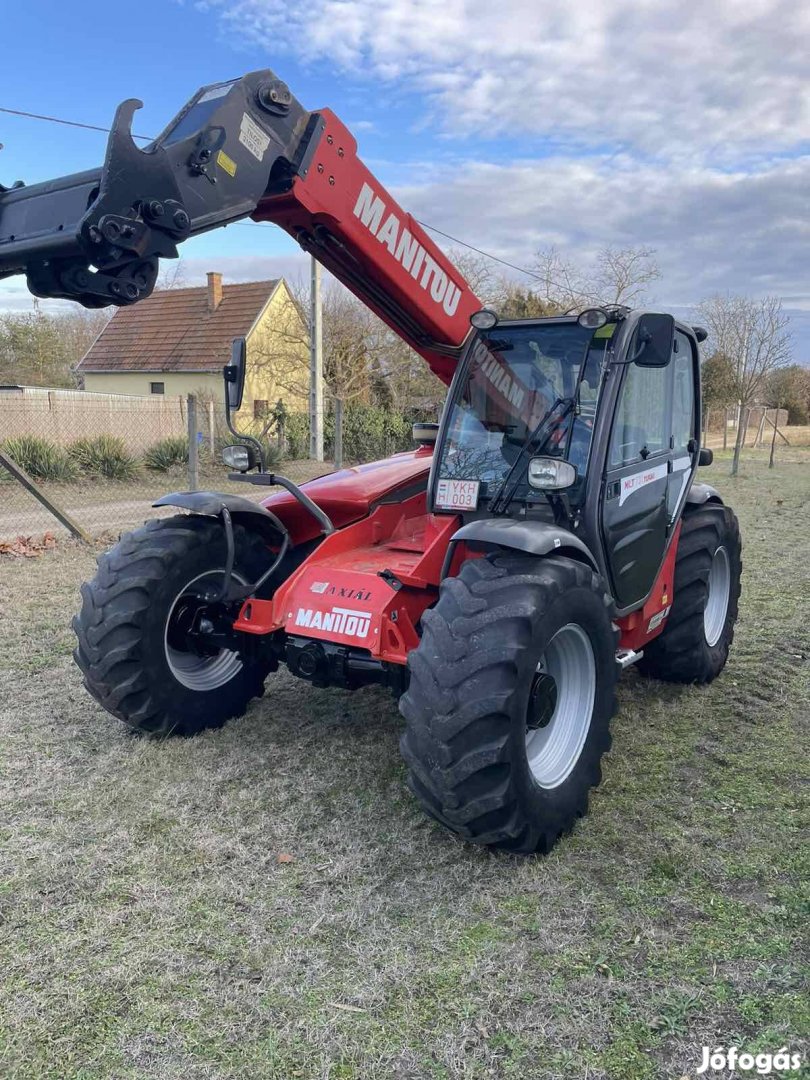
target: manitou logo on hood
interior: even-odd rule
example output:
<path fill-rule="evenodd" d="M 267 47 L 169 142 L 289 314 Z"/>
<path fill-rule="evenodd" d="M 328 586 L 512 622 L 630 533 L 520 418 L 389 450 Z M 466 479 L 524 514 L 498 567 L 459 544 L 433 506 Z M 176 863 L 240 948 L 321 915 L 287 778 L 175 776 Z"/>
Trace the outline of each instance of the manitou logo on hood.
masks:
<path fill-rule="evenodd" d="M 451 317 L 456 313 L 461 295 L 461 288 L 450 280 L 447 274 L 402 224 L 393 212 L 386 213 L 386 205 L 368 183 L 364 183 L 354 208 L 354 213 L 378 241 L 386 246 L 392 255 L 432 298 L 437 304 L 441 304 L 446 314 Z"/>
<path fill-rule="evenodd" d="M 370 627 L 371 613 L 340 607 L 334 606 L 330 612 L 299 608 L 296 614 L 295 626 L 319 630 L 349 637 L 355 637 L 361 640 L 367 638 Z"/>

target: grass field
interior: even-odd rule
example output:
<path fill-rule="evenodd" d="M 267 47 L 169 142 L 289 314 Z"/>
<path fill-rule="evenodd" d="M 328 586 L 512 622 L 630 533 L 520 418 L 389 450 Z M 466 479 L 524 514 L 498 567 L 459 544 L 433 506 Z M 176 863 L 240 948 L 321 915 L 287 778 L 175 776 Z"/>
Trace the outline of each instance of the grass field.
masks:
<path fill-rule="evenodd" d="M 730 482 L 725 461 L 704 472 L 740 513 L 744 540 L 744 600 L 731 660 L 722 678 L 707 688 L 677 688 L 643 680 L 631 670 L 622 680 L 613 744 L 589 817 L 546 858 L 520 861 L 466 846 L 427 821 L 406 792 L 397 744 L 401 724 L 395 706 L 383 692 L 318 691 L 286 675 L 274 676 L 263 699 L 221 732 L 160 744 L 132 738 L 86 696 L 70 658 L 70 622 L 80 581 L 93 573 L 92 555 L 69 543 L 36 559 L 0 559 L 0 613 L 4 642 L 0 673 L 0 1076 L 29 1080 L 113 1078 L 176 1080 L 344 1080 L 505 1077 L 634 1080 L 695 1077 L 704 1045 L 807 1052 L 808 1000 L 804 974 L 807 917 L 806 787 L 810 573 L 810 452 L 796 450 L 769 473 L 761 455 L 746 455 L 741 477 Z"/>

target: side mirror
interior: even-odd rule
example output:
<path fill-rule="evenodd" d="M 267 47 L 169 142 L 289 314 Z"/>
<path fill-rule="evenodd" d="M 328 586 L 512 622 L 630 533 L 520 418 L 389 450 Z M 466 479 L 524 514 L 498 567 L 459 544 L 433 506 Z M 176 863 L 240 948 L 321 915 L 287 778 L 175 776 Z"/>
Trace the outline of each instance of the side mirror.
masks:
<path fill-rule="evenodd" d="M 225 386 L 226 405 L 230 411 L 238 411 L 242 403 L 246 373 L 246 364 L 247 352 L 246 339 L 242 337 L 233 338 L 231 352 L 231 363 L 223 368 L 223 375 Z"/>
<path fill-rule="evenodd" d="M 700 449 L 698 459 L 698 466 L 710 466 L 713 462 L 713 450 L 705 447 Z"/>
<path fill-rule="evenodd" d="M 632 359 L 641 367 L 665 367 L 670 361 L 672 353 L 674 334 L 674 319 L 672 315 L 651 313 L 640 316 L 635 337 L 636 347 Z"/>

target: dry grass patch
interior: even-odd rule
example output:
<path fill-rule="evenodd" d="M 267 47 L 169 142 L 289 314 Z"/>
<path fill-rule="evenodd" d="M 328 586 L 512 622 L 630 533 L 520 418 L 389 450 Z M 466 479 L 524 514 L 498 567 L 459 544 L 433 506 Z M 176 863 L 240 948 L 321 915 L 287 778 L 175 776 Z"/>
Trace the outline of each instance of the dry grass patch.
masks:
<path fill-rule="evenodd" d="M 800 723 L 808 716 L 809 458 L 801 463 L 782 463 L 772 472 L 744 458 L 742 477 L 731 483 L 723 462 L 707 473 L 740 512 L 744 535 L 745 591 L 738 636 L 727 672 L 711 687 L 681 689 L 629 676 L 622 679 L 614 745 L 588 819 L 547 858 L 520 861 L 467 847 L 426 820 L 407 794 L 397 747 L 400 723 L 395 704 L 380 691 L 319 691 L 280 673 L 244 719 L 191 740 L 154 743 L 131 737 L 86 696 L 70 656 L 78 583 L 92 573 L 92 555 L 71 543 L 33 560 L 0 559 L 0 610 L 5 648 L 0 659 L 0 1074 L 21 1079 L 205 1080 L 534 1077 L 635 1079 L 694 1076 L 703 1044 L 796 1049 L 808 1023 L 801 950 L 806 923 L 802 769 L 808 747 Z"/>

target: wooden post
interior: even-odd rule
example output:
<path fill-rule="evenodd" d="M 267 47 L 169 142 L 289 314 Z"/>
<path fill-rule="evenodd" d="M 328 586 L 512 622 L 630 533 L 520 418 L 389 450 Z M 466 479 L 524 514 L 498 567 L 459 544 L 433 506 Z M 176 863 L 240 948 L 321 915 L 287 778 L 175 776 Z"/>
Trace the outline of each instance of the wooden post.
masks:
<path fill-rule="evenodd" d="M 197 432 L 197 402 L 195 394 L 189 394 L 187 399 L 188 417 L 188 482 L 190 491 L 199 490 L 199 462 Z"/>
<path fill-rule="evenodd" d="M 336 398 L 334 403 L 335 409 L 334 457 L 335 470 L 342 468 L 343 462 L 343 431 L 344 403 L 342 398 Z"/>
<path fill-rule="evenodd" d="M 703 446 L 707 445 L 707 440 L 709 425 L 710 409 L 706 408 L 704 412 L 703 423 Z"/>
<path fill-rule="evenodd" d="M 777 430 L 777 423 L 774 423 L 771 441 L 769 459 L 769 469 L 774 468 L 774 462 L 775 446 Z M 776 413 L 776 420 L 778 423 L 779 413 L 779 408 L 777 404 Z"/>
<path fill-rule="evenodd" d="M 208 417 L 209 439 L 209 446 L 212 462 L 216 457 L 215 417 L 214 404 L 214 400 L 208 401 Z"/>
<path fill-rule="evenodd" d="M 31 477 L 6 453 L 0 450 L 0 464 L 54 516 L 73 536 L 87 543 L 91 543 L 91 539 L 88 533 L 42 491 Z"/>
<path fill-rule="evenodd" d="M 757 434 L 754 445 L 757 447 L 761 446 L 764 430 L 767 411 L 767 407 L 765 406 L 762 413 Z"/>
<path fill-rule="evenodd" d="M 724 410 L 723 425 L 723 451 L 727 450 L 728 417 L 728 409 L 727 406 Z"/>
<path fill-rule="evenodd" d="M 790 446 L 789 440 L 784 436 L 782 432 L 778 430 L 777 424 L 770 420 L 770 418 L 766 418 L 768 423 L 773 427 L 775 432 L 779 437 L 785 444 L 785 445 Z M 778 421 L 778 409 L 776 413 Z"/>

